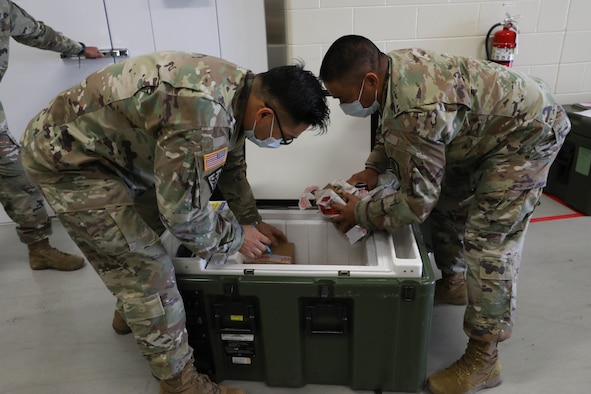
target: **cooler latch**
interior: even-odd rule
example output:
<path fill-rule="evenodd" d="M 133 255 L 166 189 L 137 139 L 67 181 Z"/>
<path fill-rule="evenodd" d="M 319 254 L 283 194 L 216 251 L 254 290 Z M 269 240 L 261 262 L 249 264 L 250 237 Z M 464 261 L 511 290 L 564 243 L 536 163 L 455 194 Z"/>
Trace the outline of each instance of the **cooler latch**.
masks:
<path fill-rule="evenodd" d="M 415 300 L 416 292 L 416 287 L 412 285 L 404 285 L 402 286 L 401 287 L 401 299 L 404 301 L 413 301 Z"/>

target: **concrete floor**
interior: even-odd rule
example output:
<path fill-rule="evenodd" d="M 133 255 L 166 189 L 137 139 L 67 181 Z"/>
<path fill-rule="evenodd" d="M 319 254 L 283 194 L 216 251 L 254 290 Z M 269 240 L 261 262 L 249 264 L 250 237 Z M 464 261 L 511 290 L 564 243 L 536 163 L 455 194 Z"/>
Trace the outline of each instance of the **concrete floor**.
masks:
<path fill-rule="evenodd" d="M 81 270 L 72 272 L 32 271 L 28 266 L 25 246 L 19 242 L 12 225 L 0 225 L 0 393 L 23 394 L 123 394 L 158 393 L 158 382 L 151 376 L 148 365 L 140 355 L 131 336 L 116 336 L 110 326 L 115 301 L 88 264 Z M 590 248 L 591 216 L 534 222 L 530 226 L 523 257 L 519 287 L 517 319 L 512 338 L 499 346 L 505 382 L 497 388 L 484 391 L 499 394 L 522 394 L 588 393 L 591 386 L 591 276 Z M 427 369 L 428 374 L 444 368 L 463 354 L 467 340 L 462 330 L 463 306 L 436 306 L 433 315 Z M 260 382 L 228 381 L 224 384 L 242 387 L 252 394 L 327 394 L 372 393 L 368 391 L 354 391 L 347 387 L 311 385 L 296 389 L 268 387 Z M 539 219 L 573 212 L 544 196 L 535 216 Z M 53 245 L 70 252 L 78 252 L 76 247 L 58 222 L 54 222 L 54 234 L 50 240 Z"/>

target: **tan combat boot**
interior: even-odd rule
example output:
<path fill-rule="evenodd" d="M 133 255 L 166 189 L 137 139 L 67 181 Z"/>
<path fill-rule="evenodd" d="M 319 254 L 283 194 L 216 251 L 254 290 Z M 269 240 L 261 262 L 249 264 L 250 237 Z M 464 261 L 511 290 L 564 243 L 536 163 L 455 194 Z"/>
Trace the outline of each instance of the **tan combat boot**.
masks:
<path fill-rule="evenodd" d="M 112 327 L 115 332 L 120 335 L 125 335 L 131 333 L 132 331 L 123 318 L 117 310 L 115 310 L 113 319 L 112 323 Z"/>
<path fill-rule="evenodd" d="M 434 304 L 441 304 L 464 305 L 468 303 L 467 294 L 467 287 L 464 273 L 447 274 L 443 273 L 442 278 L 437 280 L 435 285 Z"/>
<path fill-rule="evenodd" d="M 170 379 L 161 380 L 159 394 L 176 394 L 180 393 L 185 394 L 247 394 L 244 390 L 233 388 L 229 388 L 218 385 L 210 380 L 208 376 L 199 373 L 195 370 L 193 357 L 187 363 L 182 372 L 178 375 Z"/>
<path fill-rule="evenodd" d="M 36 270 L 53 269 L 63 271 L 71 271 L 79 269 L 84 265 L 84 258 L 82 257 L 62 252 L 50 246 L 48 239 L 45 239 L 28 245 L 29 253 L 29 261 L 31 269 Z"/>
<path fill-rule="evenodd" d="M 483 342 L 471 339 L 470 338 L 465 354 L 457 361 L 446 369 L 430 376 L 427 380 L 427 386 L 433 394 L 471 394 L 483 389 L 495 387 L 502 383 L 501 368 L 500 362 L 498 358 L 497 342 Z"/>

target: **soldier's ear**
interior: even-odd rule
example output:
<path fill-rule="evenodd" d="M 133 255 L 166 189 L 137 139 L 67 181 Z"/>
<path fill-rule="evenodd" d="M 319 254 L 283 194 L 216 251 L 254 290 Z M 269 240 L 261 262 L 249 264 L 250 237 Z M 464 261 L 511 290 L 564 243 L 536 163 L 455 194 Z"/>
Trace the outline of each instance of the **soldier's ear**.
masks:
<path fill-rule="evenodd" d="M 257 111 L 255 115 L 255 118 L 257 121 L 258 122 L 268 116 L 273 116 L 273 111 L 269 108 L 267 107 L 263 104 Z"/>
<path fill-rule="evenodd" d="M 368 72 L 365 76 L 365 84 L 367 85 L 375 88 L 375 87 L 379 86 L 379 78 L 376 73 L 372 72 Z"/>

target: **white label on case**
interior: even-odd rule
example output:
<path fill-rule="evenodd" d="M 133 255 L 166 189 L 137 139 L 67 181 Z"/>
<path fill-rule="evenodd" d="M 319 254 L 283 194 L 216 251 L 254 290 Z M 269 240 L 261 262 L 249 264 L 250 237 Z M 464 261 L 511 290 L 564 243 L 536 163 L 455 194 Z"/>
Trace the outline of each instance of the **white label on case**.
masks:
<path fill-rule="evenodd" d="M 251 363 L 251 358 L 245 357 L 232 357 L 232 362 L 235 364 L 250 365 Z"/>
<path fill-rule="evenodd" d="M 221 335 L 221 339 L 225 341 L 248 341 L 250 342 L 254 341 L 254 334 L 234 334 L 222 333 Z"/>

